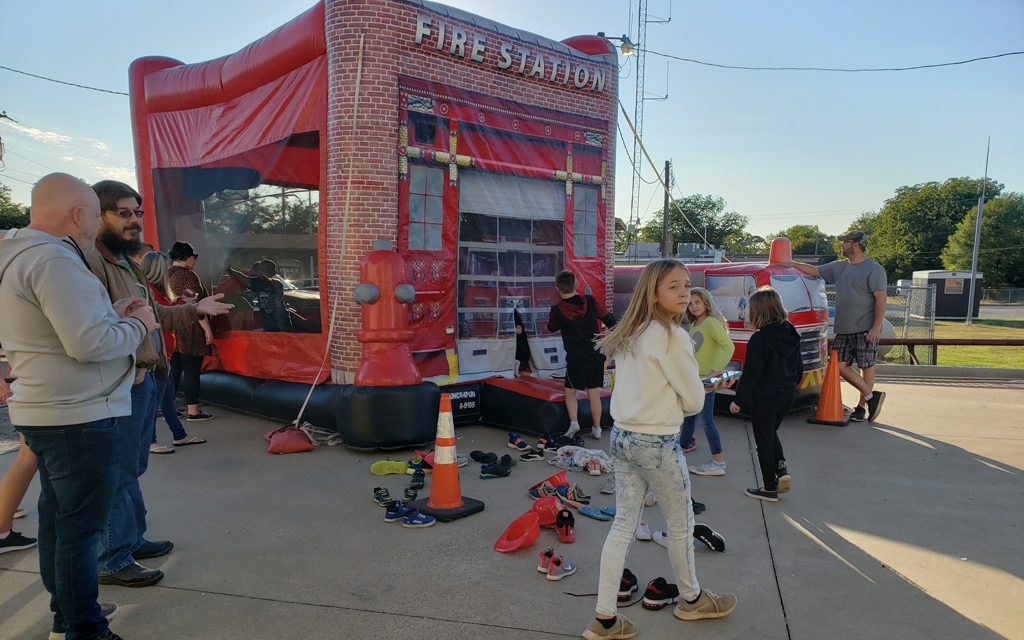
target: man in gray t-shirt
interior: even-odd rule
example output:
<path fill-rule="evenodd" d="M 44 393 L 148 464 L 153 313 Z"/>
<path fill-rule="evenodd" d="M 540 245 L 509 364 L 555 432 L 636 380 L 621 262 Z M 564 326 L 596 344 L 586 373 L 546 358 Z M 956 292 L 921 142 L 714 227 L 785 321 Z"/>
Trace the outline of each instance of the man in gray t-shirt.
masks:
<path fill-rule="evenodd" d="M 877 355 L 877 345 L 885 313 L 887 276 L 883 267 L 875 261 L 866 258 L 867 237 L 862 231 L 851 231 L 842 237 L 842 249 L 845 259 L 818 266 L 792 262 L 786 264 L 808 275 L 820 277 L 836 286 L 835 342 L 834 347 L 839 353 L 839 367 L 841 376 L 860 391 L 861 397 L 850 419 L 854 421 L 876 420 L 885 397 L 885 392 L 873 392 L 874 380 L 874 366 Z M 852 367 L 856 363 L 860 372 Z"/>

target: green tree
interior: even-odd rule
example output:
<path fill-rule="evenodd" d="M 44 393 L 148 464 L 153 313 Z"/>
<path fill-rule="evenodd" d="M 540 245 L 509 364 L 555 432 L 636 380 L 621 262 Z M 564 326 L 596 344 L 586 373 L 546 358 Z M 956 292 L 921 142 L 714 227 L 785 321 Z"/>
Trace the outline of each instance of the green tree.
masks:
<path fill-rule="evenodd" d="M 828 261 L 834 260 L 837 256 L 834 246 L 834 237 L 822 232 L 817 225 L 795 225 L 773 235 L 773 237 L 787 237 L 790 241 L 793 255 L 821 255 Z"/>
<path fill-rule="evenodd" d="M 978 270 L 984 274 L 984 285 L 990 287 L 1024 287 L 1024 194 L 1008 192 L 986 202 L 983 213 L 980 248 L 978 260 Z M 941 257 L 946 269 L 971 269 L 977 212 L 977 207 L 973 207 L 967 214 L 950 237 Z"/>
<path fill-rule="evenodd" d="M 11 196 L 11 191 L 9 187 L 5 185 L 0 185 L 0 230 L 26 227 L 29 223 L 28 209 L 24 205 L 14 202 Z"/>
<path fill-rule="evenodd" d="M 982 192 L 983 180 L 963 177 L 949 179 L 942 183 L 932 182 L 898 188 L 894 196 L 886 201 L 875 220 L 867 254 L 884 266 L 891 281 L 909 277 L 914 270 L 943 269 L 940 255 L 950 236 L 976 203 Z M 1001 192 L 1004 185 L 990 178 L 986 190 L 989 197 L 997 197 Z"/>
<path fill-rule="evenodd" d="M 731 236 L 743 232 L 747 223 L 747 218 L 733 211 L 726 211 L 727 203 L 723 198 L 700 194 L 695 194 L 669 202 L 669 227 L 672 238 L 673 248 L 679 242 L 704 242 L 702 235 L 706 232 L 707 240 L 711 245 L 721 248 Z M 651 221 L 643 225 L 639 231 L 639 242 L 661 242 L 663 213 L 659 211 L 652 215 Z M 684 220 L 684 213 L 690 224 Z"/>
<path fill-rule="evenodd" d="M 767 253 L 769 249 L 769 242 L 763 237 L 751 234 L 745 231 L 741 231 L 730 236 L 725 243 L 725 248 L 729 253 L 736 254 L 750 254 Z"/>

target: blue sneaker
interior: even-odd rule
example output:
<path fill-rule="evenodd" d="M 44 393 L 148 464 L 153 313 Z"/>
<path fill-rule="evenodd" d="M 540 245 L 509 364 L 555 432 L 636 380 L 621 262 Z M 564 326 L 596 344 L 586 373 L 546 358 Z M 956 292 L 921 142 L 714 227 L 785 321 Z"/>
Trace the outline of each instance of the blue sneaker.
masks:
<path fill-rule="evenodd" d="M 412 514 L 417 513 L 414 509 L 404 506 L 400 501 L 391 501 L 386 507 L 384 521 L 390 523 L 405 519 Z"/>
<path fill-rule="evenodd" d="M 524 452 L 532 450 L 532 447 L 524 440 L 520 434 L 512 432 L 509 432 L 507 446 L 520 452 Z"/>
<path fill-rule="evenodd" d="M 411 511 L 413 512 L 402 520 L 402 526 L 408 528 L 424 528 L 432 526 L 436 524 L 436 520 L 433 516 L 415 511 Z"/>

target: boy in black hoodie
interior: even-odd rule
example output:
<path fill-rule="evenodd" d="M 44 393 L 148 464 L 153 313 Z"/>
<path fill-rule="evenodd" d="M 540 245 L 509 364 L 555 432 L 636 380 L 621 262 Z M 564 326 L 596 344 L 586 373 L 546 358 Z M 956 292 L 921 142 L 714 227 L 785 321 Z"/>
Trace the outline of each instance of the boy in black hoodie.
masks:
<path fill-rule="evenodd" d="M 561 332 L 567 365 L 565 381 L 565 402 L 571 425 L 565 435 L 571 437 L 579 432 L 577 390 L 586 390 L 593 420 L 591 435 L 598 440 L 601 436 L 601 418 L 602 410 L 599 391 L 603 385 L 604 365 L 605 357 L 595 349 L 594 340 L 598 332 L 598 319 L 608 328 L 614 327 L 616 321 L 613 315 L 607 311 L 590 295 L 581 296 L 575 293 L 576 279 L 571 271 L 562 271 L 556 277 L 555 283 L 562 300 L 550 310 L 548 328 L 551 332 Z"/>
<path fill-rule="evenodd" d="M 799 335 L 787 319 L 787 314 L 778 293 L 770 287 L 763 287 L 752 295 L 749 302 L 750 324 L 755 330 L 747 345 L 742 375 L 734 402 L 729 406 L 733 414 L 744 411 L 750 416 L 762 475 L 763 487 L 745 489 L 745 494 L 753 498 L 771 502 L 778 501 L 778 493 L 789 492 L 791 481 L 786 460 L 777 432 L 782 421 L 793 405 L 796 388 L 803 374 Z"/>

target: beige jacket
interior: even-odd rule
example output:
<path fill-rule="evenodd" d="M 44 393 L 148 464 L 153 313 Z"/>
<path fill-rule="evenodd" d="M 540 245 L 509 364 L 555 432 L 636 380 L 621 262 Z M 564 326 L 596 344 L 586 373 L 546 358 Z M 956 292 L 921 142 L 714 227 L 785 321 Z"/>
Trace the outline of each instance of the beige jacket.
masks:
<path fill-rule="evenodd" d="M 86 260 L 90 268 L 106 289 L 111 302 L 128 297 L 141 297 L 140 289 L 136 285 L 136 279 L 146 287 L 147 298 L 162 329 L 174 331 L 183 329 L 197 322 L 199 318 L 196 312 L 196 304 L 165 306 L 156 303 L 149 294 L 147 280 L 141 270 L 129 258 L 128 263 L 134 271 L 134 277 L 118 260 L 106 245 L 97 239 L 94 251 L 85 251 Z M 165 355 L 158 342 L 161 338 L 158 331 L 156 337 L 152 334 L 140 344 L 136 353 L 136 383 L 140 382 L 144 376 L 145 370 L 152 370 L 162 381 L 167 379 L 168 364 Z"/>

